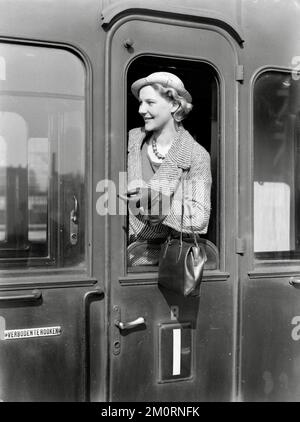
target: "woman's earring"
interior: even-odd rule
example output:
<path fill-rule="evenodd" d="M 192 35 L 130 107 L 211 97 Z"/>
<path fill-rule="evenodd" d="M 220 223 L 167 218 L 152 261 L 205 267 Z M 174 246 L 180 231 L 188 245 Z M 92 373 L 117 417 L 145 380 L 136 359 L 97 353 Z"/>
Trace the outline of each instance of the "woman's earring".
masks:
<path fill-rule="evenodd" d="M 177 117 L 177 113 L 179 112 L 181 107 L 180 106 L 179 104 L 178 107 L 176 110 L 177 111 L 174 111 L 172 115 L 173 115 L 173 118 L 175 121 L 176 122 L 180 124 L 180 123 L 182 119 L 179 117 Z M 179 128 L 178 129 L 179 131 Z"/>
<path fill-rule="evenodd" d="M 180 116 L 177 116 L 177 112 L 175 112 L 173 116 L 174 121 L 178 124 L 176 125 L 180 125 L 181 121 L 182 120 Z"/>
<path fill-rule="evenodd" d="M 179 132 L 181 125 L 180 121 L 175 119 L 177 118 L 175 117 L 174 116 L 175 124 L 175 128 L 176 132 Z"/>

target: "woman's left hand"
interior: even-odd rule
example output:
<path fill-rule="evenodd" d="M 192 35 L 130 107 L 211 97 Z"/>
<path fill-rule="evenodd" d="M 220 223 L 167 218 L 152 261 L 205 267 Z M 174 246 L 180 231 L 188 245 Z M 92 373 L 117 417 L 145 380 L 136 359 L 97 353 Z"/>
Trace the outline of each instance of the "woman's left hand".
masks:
<path fill-rule="evenodd" d="M 139 189 L 128 191 L 126 195 L 118 194 L 118 197 L 122 199 L 127 202 L 130 212 L 134 215 L 143 215 L 145 219 L 147 219 L 151 225 L 156 225 L 163 221 L 168 213 L 170 204 L 170 197 L 165 197 L 161 193 L 154 191 L 149 188 L 139 188 Z"/>

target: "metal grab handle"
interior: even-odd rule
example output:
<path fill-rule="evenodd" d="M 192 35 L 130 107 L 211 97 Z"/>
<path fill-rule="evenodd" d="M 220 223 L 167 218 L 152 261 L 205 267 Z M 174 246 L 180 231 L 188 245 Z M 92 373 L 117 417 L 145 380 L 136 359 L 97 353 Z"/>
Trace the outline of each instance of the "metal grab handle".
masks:
<path fill-rule="evenodd" d="M 131 329 L 140 325 L 145 324 L 145 319 L 142 317 L 138 317 L 136 320 L 128 322 L 115 321 L 115 325 L 120 329 L 122 330 Z"/>
<path fill-rule="evenodd" d="M 294 287 L 300 288 L 300 279 L 298 278 L 290 278 L 289 283 L 291 285 Z"/>
<path fill-rule="evenodd" d="M 25 301 L 38 300 L 42 297 L 42 293 L 40 290 L 36 289 L 32 291 L 32 294 L 15 295 L 7 296 L 0 296 L 0 300 L 1 302 L 6 301 Z"/>
<path fill-rule="evenodd" d="M 91 378 L 91 361 L 90 363 L 91 357 L 90 353 L 91 351 L 91 336 L 90 329 L 92 325 L 91 320 L 90 309 L 89 304 L 89 300 L 94 297 L 94 298 L 103 299 L 104 295 L 104 290 L 100 287 L 93 290 L 86 292 L 83 298 L 83 323 L 84 329 L 82 335 L 82 344 L 86 346 L 84 346 L 84 351 L 85 357 L 84 362 L 85 362 L 83 375 L 84 397 L 85 402 L 90 402 Z M 93 280 L 96 282 L 98 280 Z"/>

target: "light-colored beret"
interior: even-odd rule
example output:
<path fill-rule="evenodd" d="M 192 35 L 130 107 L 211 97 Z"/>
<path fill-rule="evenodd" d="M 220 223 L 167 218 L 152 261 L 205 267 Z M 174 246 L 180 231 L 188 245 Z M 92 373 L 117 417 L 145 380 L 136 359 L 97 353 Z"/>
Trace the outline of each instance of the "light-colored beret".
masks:
<path fill-rule="evenodd" d="M 183 83 L 180 78 L 173 74 L 168 72 L 155 72 L 144 78 L 139 79 L 132 84 L 131 90 L 134 96 L 138 99 L 140 89 L 145 86 L 154 84 L 158 83 L 167 88 L 173 88 L 177 91 L 179 95 L 186 99 L 186 101 L 190 103 L 192 102 L 192 98 L 188 91 L 185 88 Z"/>

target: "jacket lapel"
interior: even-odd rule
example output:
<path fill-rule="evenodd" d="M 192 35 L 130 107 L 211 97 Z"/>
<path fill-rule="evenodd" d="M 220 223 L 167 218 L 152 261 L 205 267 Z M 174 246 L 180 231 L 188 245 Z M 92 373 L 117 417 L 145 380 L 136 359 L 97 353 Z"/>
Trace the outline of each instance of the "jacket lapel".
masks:
<path fill-rule="evenodd" d="M 139 128 L 134 135 L 134 138 L 128 151 L 129 152 L 128 171 L 128 182 L 134 182 L 134 186 L 131 188 L 138 187 L 142 187 L 142 171 L 141 152 L 141 148 L 143 141 L 145 138 L 146 134 L 143 128 Z"/>
<path fill-rule="evenodd" d="M 191 164 L 192 151 L 193 143 L 193 139 L 189 133 L 181 126 L 178 135 L 175 139 L 166 157 L 166 158 L 157 171 L 152 177 L 149 182 L 149 185 L 155 189 L 155 186 L 163 186 L 164 184 L 173 192 L 176 190 L 183 171 L 190 168 Z"/>
<path fill-rule="evenodd" d="M 157 171 L 150 180 L 148 185 L 155 188 L 163 179 L 170 186 L 171 190 L 175 190 L 183 170 L 189 169 L 191 165 L 193 143 L 194 141 L 190 134 L 182 127 L 181 127 L 165 159 Z M 142 127 L 140 130 L 135 133 L 135 138 L 130 147 L 129 150 L 131 157 L 128 168 L 129 181 L 136 181 L 135 186 L 142 186 L 142 178 L 141 147 L 146 135 L 146 133 Z"/>

